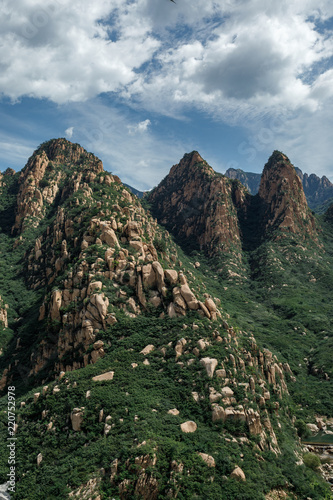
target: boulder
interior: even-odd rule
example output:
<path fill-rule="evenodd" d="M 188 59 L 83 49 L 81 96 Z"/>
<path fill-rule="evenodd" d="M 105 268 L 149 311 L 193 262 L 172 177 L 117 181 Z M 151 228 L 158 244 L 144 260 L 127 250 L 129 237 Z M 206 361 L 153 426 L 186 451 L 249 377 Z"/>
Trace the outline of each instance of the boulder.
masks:
<path fill-rule="evenodd" d="M 259 412 L 255 411 L 251 408 L 249 408 L 246 412 L 246 421 L 248 425 L 249 429 L 251 435 L 257 435 L 261 434 L 262 430 L 262 424 L 261 426 L 260 416 Z"/>
<path fill-rule="evenodd" d="M 88 295 L 89 295 L 94 291 L 101 291 L 103 286 L 102 282 L 100 281 L 95 281 L 97 282 L 92 282 L 88 285 L 87 294 Z"/>
<path fill-rule="evenodd" d="M 155 348 L 155 346 L 151 344 L 149 345 L 148 345 L 141 351 L 140 352 L 141 354 L 146 355 L 152 352 Z"/>
<path fill-rule="evenodd" d="M 203 460 L 207 465 L 208 467 L 212 467 L 214 468 L 216 466 L 215 461 L 213 457 L 205 453 L 203 453 L 199 452 L 198 454 Z"/>
<path fill-rule="evenodd" d="M 171 302 L 168 307 L 167 312 L 168 312 L 168 316 L 171 318 L 173 318 L 177 317 L 176 311 L 175 310 L 175 306 L 173 302 Z"/>
<path fill-rule="evenodd" d="M 75 431 L 80 431 L 81 429 L 81 425 L 83 421 L 84 409 L 84 407 L 80 407 L 82 408 L 74 408 L 72 411 L 70 416 L 72 425 L 72 429 Z"/>
<path fill-rule="evenodd" d="M 312 434 L 317 434 L 319 431 L 319 427 L 315 424 L 308 423 L 307 425 L 306 423 L 306 427 L 310 430 Z"/>
<path fill-rule="evenodd" d="M 112 380 L 114 376 L 114 371 L 110 371 L 93 377 L 92 380 L 95 381 L 105 381 Z"/>
<path fill-rule="evenodd" d="M 192 433 L 196 431 L 197 429 L 197 424 L 193 421 L 188 421 L 183 423 L 182 423 L 180 427 L 181 427 L 182 432 L 187 433 Z"/>
<path fill-rule="evenodd" d="M 235 394 L 234 393 L 230 387 L 226 386 L 221 389 L 221 392 L 224 397 L 231 397 Z"/>
<path fill-rule="evenodd" d="M 216 305 L 212 298 L 206 298 L 205 303 L 205 305 L 210 312 L 216 312 L 217 310 Z"/>
<path fill-rule="evenodd" d="M 197 310 L 198 308 L 198 301 L 197 301 L 195 296 L 187 284 L 183 284 L 180 288 L 181 294 L 190 310 Z"/>
<path fill-rule="evenodd" d="M 243 471 L 240 467 L 236 467 L 232 472 L 230 475 L 230 478 L 233 478 L 239 481 L 246 481 L 246 477 Z"/>
<path fill-rule="evenodd" d="M 164 287 L 164 273 L 163 269 L 161 265 L 158 261 L 154 261 L 152 264 L 155 273 L 157 285 L 158 290 L 161 292 L 163 287 Z"/>
<path fill-rule="evenodd" d="M 214 374 L 215 369 L 218 363 L 217 359 L 216 358 L 212 358 L 206 357 L 207 358 L 202 358 L 200 361 L 200 363 L 206 370 L 208 377 L 212 378 Z"/>
<path fill-rule="evenodd" d="M 175 416 L 179 415 L 179 410 L 175 409 L 170 409 L 168 412 L 168 414 L 174 415 Z"/>
<path fill-rule="evenodd" d="M 205 305 L 200 301 L 198 303 L 200 308 L 203 312 L 206 317 L 210 319 L 211 315 L 209 311 Z"/>
<path fill-rule="evenodd" d="M 226 419 L 226 413 L 223 407 L 222 407 L 218 405 L 214 405 L 212 412 L 212 421 L 214 422 L 220 420 L 225 421 Z"/>
<path fill-rule="evenodd" d="M 111 228 L 104 228 L 100 238 L 102 242 L 105 242 L 108 246 L 113 247 L 119 246 L 118 238 L 117 237 L 114 230 Z"/>
<path fill-rule="evenodd" d="M 178 340 L 176 346 L 175 345 L 176 359 L 177 359 L 182 355 L 184 346 L 186 345 L 186 339 L 182 338 L 183 339 Z"/>
<path fill-rule="evenodd" d="M 143 266 L 142 267 L 142 276 L 143 286 L 146 288 L 151 288 L 155 286 L 156 282 L 156 277 L 152 264 L 151 265 L 150 263 Z"/>
<path fill-rule="evenodd" d="M 178 279 L 178 275 L 177 271 L 168 269 L 164 271 L 165 278 L 171 285 L 175 285 L 177 283 Z"/>

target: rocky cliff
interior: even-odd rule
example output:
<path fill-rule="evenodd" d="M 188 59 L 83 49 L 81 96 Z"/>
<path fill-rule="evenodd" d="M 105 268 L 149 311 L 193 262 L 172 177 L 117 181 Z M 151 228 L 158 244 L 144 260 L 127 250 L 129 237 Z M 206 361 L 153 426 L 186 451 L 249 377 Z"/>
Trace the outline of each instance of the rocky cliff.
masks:
<path fill-rule="evenodd" d="M 245 190 L 239 182 L 233 182 L 222 175 L 215 172 L 202 158 L 197 151 L 184 156 L 180 163 L 173 166 L 168 175 L 148 196 L 152 212 L 159 222 L 163 225 L 189 250 L 203 250 L 207 256 L 214 257 L 227 258 L 229 263 L 237 263 L 240 273 L 242 268 L 241 243 L 239 226 L 236 207 L 244 202 L 246 194 Z M 228 271 L 231 276 L 234 271 L 230 268 Z"/>
<path fill-rule="evenodd" d="M 317 231 L 314 217 L 308 207 L 301 181 L 289 159 L 282 153 L 275 151 L 269 159 L 264 168 L 261 179 L 258 196 L 262 200 L 264 207 L 264 212 L 263 216 L 266 231 L 268 234 L 279 233 L 279 238 L 281 234 L 295 234 L 302 239 L 309 237 L 312 239 L 317 239 Z"/>
<path fill-rule="evenodd" d="M 200 315 L 214 320 L 221 315 L 213 300 L 208 296 L 200 298 L 191 290 L 189 283 L 178 262 L 176 249 L 169 236 L 159 228 L 156 221 L 143 209 L 138 200 L 122 184 L 118 178 L 104 171 L 102 162 L 79 146 L 60 139 L 43 144 L 30 159 L 20 175 L 16 209 L 16 219 L 13 232 L 25 237 L 25 230 L 31 223 L 36 229 L 42 220 L 46 224 L 27 256 L 25 279 L 31 289 L 45 291 L 36 328 L 40 340 L 30 354 L 31 376 L 45 369 L 58 371 L 75 369 L 97 361 L 104 354 L 103 349 L 97 348 L 90 352 L 99 331 L 117 322 L 117 312 L 121 311 L 133 318 L 150 308 L 159 312 L 160 316 L 176 317 L 185 316 L 188 311 L 195 311 Z M 1 382 L 2 388 L 11 378 L 11 366 Z M 14 245 L 22 244 L 19 237 Z"/>

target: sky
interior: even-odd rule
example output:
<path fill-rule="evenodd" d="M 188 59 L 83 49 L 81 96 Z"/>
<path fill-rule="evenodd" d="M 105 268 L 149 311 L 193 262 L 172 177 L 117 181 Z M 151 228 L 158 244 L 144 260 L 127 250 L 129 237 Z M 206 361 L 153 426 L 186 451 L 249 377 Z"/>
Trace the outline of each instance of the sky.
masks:
<path fill-rule="evenodd" d="M 20 170 L 37 147 L 46 140 L 63 137 L 82 146 L 102 159 L 105 169 L 117 174 L 123 181 L 141 190 L 152 189 L 186 153 L 196 150 L 217 171 L 224 173 L 227 168 L 240 168 L 246 171 L 260 172 L 274 149 L 284 152 L 295 166 L 310 174 L 325 175 L 333 182 L 332 128 L 333 118 L 333 2 L 329 0 L 187 0 L 92 0 L 2 0 L 0 10 L 0 168 Z"/>

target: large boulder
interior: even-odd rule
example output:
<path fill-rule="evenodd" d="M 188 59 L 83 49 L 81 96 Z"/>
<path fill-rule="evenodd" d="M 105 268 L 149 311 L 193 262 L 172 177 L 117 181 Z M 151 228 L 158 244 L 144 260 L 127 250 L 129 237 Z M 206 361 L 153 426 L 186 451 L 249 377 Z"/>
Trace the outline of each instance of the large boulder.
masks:
<path fill-rule="evenodd" d="M 143 286 L 146 288 L 151 288 L 155 286 L 156 282 L 156 276 L 153 267 L 151 263 L 147 264 L 142 267 L 142 276 Z"/>
<path fill-rule="evenodd" d="M 221 420 L 224 422 L 226 419 L 226 413 L 223 407 L 222 407 L 218 405 L 214 405 L 212 412 L 212 420 L 213 422 Z"/>
<path fill-rule="evenodd" d="M 206 357 L 207 358 L 202 358 L 200 361 L 200 363 L 206 370 L 208 377 L 212 378 L 214 374 L 215 369 L 218 363 L 218 361 L 216 358 L 212 358 Z"/>
<path fill-rule="evenodd" d="M 188 421 L 183 423 L 182 423 L 180 427 L 181 427 L 182 432 L 187 433 L 192 433 L 196 431 L 197 429 L 197 424 L 193 421 Z"/>
<path fill-rule="evenodd" d="M 230 475 L 230 478 L 233 478 L 239 481 L 246 481 L 246 477 L 243 471 L 240 467 L 236 467 L 232 472 Z"/>
<path fill-rule="evenodd" d="M 114 371 L 110 371 L 93 377 L 92 380 L 95 381 L 105 381 L 112 380 L 114 376 Z"/>
<path fill-rule="evenodd" d="M 198 309 L 198 302 L 193 292 L 192 292 L 187 284 L 183 284 L 180 288 L 181 295 L 182 295 L 189 309 L 196 310 Z"/>
<path fill-rule="evenodd" d="M 109 227 L 110 228 L 104 228 L 100 238 L 102 242 L 104 242 L 109 246 L 115 248 L 113 247 L 119 246 L 119 242 L 114 230 L 113 229 Z"/>
<path fill-rule="evenodd" d="M 81 425 L 83 421 L 84 409 L 84 407 L 80 407 L 82 408 L 74 408 L 72 411 L 70 416 L 72 425 L 72 429 L 75 431 L 80 431 L 81 429 Z"/>
<path fill-rule="evenodd" d="M 214 468 L 216 466 L 215 461 L 213 457 L 205 453 L 203 453 L 199 452 L 198 454 L 203 460 L 207 465 L 208 467 L 212 467 Z"/>
<path fill-rule="evenodd" d="M 178 279 L 178 272 L 175 270 L 169 270 L 169 269 L 164 271 L 165 278 L 171 285 L 175 285 L 177 283 Z"/>

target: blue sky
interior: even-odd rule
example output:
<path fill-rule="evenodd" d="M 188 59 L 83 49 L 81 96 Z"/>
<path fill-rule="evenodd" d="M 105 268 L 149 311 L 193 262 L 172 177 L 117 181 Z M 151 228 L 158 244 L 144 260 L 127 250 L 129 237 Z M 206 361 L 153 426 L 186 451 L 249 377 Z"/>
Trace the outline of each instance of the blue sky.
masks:
<path fill-rule="evenodd" d="M 333 3 L 329 0 L 296 0 L 292 2 L 265 0 L 177 0 L 176 4 L 166 0 L 47 0 L 42 3 L 36 0 L 3 0 L 0 7 L 0 29 L 2 34 L 0 46 L 0 167 L 20 170 L 39 144 L 51 138 L 64 137 L 80 144 L 103 160 L 104 166 L 138 189 L 149 189 L 158 183 L 184 154 L 195 149 L 218 171 L 224 172 L 229 166 L 259 173 L 275 148 L 285 152 L 294 164 L 305 172 L 325 175 L 333 182 L 332 132 L 333 118 Z"/>

